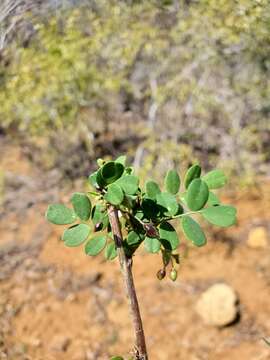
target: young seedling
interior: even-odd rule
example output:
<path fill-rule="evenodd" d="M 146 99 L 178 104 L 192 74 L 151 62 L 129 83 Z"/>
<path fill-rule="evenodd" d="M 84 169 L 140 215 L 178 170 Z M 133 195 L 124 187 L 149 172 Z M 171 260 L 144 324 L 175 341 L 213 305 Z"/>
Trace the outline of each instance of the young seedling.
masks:
<path fill-rule="evenodd" d="M 196 214 L 200 215 L 211 224 L 223 227 L 232 226 L 236 221 L 236 209 L 229 205 L 222 205 L 212 190 L 223 187 L 227 179 L 221 170 L 213 170 L 201 177 L 201 167 L 197 164 L 190 167 L 185 175 L 181 192 L 181 183 L 179 174 L 173 169 L 168 171 L 164 180 L 164 189 L 161 190 L 158 184 L 151 180 L 142 186 L 132 167 L 126 165 L 126 157 L 122 156 L 113 161 L 104 162 L 101 158 L 97 161 L 98 169 L 88 177 L 93 190 L 86 193 L 74 193 L 71 198 L 72 209 L 60 204 L 49 205 L 45 216 L 52 224 L 69 225 L 67 229 L 63 231 L 62 240 L 66 246 L 73 247 L 84 244 L 85 254 L 92 256 L 96 256 L 104 250 L 105 259 L 112 260 L 118 257 L 129 301 L 135 334 L 135 345 L 133 351 L 133 358 L 137 360 L 147 360 L 148 358 L 142 321 L 132 275 L 132 257 L 142 244 L 148 253 L 161 253 L 162 267 L 157 273 L 157 277 L 160 281 L 168 274 L 171 281 L 176 281 L 179 258 L 177 251 L 180 241 L 175 228 L 171 223 L 180 226 L 186 238 L 194 245 L 198 247 L 206 245 L 206 237 L 200 225 L 192 216 Z M 111 359 L 123 359 L 120 357 L 115 357 Z"/>

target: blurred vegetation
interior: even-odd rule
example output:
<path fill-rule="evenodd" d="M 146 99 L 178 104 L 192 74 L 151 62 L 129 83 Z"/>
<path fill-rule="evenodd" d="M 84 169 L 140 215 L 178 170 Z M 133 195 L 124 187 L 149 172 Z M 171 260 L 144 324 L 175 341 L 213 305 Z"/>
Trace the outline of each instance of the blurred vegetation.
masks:
<path fill-rule="evenodd" d="M 269 172 L 270 143 L 270 4 L 268 0 L 256 0 L 148 1 L 111 1 L 99 0 L 47 14 L 34 12 L 25 14 L 24 22 L 1 54 L 0 75 L 0 127 L 5 133 L 35 144 L 39 160 L 50 166 L 59 166 L 71 176 L 86 173 L 92 159 L 98 156 L 111 155 L 128 150 L 138 167 L 143 161 L 145 166 L 142 172 L 145 176 L 153 171 L 162 175 L 170 163 L 191 162 L 198 159 L 206 166 L 222 166 L 233 172 L 247 175 Z"/>

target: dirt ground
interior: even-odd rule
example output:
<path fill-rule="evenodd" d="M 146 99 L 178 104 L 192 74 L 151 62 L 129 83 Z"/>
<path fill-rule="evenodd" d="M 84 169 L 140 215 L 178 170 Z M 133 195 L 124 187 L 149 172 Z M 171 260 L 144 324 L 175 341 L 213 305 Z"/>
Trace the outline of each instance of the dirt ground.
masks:
<path fill-rule="evenodd" d="M 47 223 L 43 216 L 48 203 L 56 201 L 67 201 L 72 190 L 69 183 L 62 187 L 59 175 L 55 170 L 44 174 L 25 157 L 23 149 L 2 144 L 0 165 L 5 177 L 5 195 L 0 218 L 0 359 L 39 360 L 107 360 L 113 355 L 128 355 L 133 343 L 133 334 L 117 261 L 105 262 L 102 255 L 92 259 L 85 255 L 82 248 L 71 249 L 65 248 L 59 239 L 61 229 Z M 148 255 L 142 249 L 134 260 L 135 280 L 144 323 L 150 359 L 155 360 L 179 359 L 184 360 L 270 360 L 270 349 L 261 338 L 270 336 L 270 245 L 258 250 L 248 246 L 247 239 L 250 230 L 259 225 L 265 226 L 269 235 L 270 199 L 270 182 L 262 181 L 258 187 L 226 194 L 226 202 L 235 204 L 238 209 L 238 225 L 233 228 L 216 232 L 208 230 L 208 245 L 202 249 L 186 248 L 185 242 L 179 247 L 182 258 L 178 280 L 173 284 L 169 279 L 159 282 L 155 275 L 161 264 L 159 255 Z M 202 292 L 215 282 L 224 282 L 235 288 L 240 300 L 240 320 L 233 325 L 220 329 L 205 325 L 195 310 L 195 304 Z M 83 183 L 79 181 L 72 189 L 82 187 Z"/>

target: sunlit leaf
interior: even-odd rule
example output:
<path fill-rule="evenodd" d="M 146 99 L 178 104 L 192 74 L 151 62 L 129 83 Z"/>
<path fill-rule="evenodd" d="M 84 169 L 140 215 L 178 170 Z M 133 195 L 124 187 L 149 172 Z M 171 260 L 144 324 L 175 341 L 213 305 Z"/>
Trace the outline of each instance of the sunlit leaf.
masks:
<path fill-rule="evenodd" d="M 98 235 L 98 236 L 92 238 L 86 243 L 85 248 L 85 252 L 87 255 L 94 256 L 98 254 L 102 251 L 106 244 L 107 239 L 106 236 L 102 235 Z"/>
<path fill-rule="evenodd" d="M 181 223 L 183 231 L 185 235 L 194 245 L 198 246 L 202 246 L 206 244 L 206 238 L 203 231 L 198 223 L 193 219 L 189 216 L 185 216 L 181 219 Z"/>
<path fill-rule="evenodd" d="M 86 194 L 82 193 L 75 193 L 72 195 L 71 202 L 72 204 L 75 212 L 81 220 L 86 221 L 89 219 L 91 212 L 91 204 L 90 200 Z"/>
<path fill-rule="evenodd" d="M 169 170 L 166 175 L 165 180 L 165 187 L 167 192 L 172 194 L 176 194 L 179 190 L 180 186 L 180 179 L 179 175 L 176 170 Z"/>
<path fill-rule="evenodd" d="M 200 177 L 201 173 L 201 167 L 197 164 L 195 164 L 188 169 L 184 179 L 185 188 L 187 189 L 192 181 L 193 180 Z"/>
<path fill-rule="evenodd" d="M 98 187 L 97 178 L 97 171 L 89 175 L 88 180 L 91 185 L 96 188 Z"/>
<path fill-rule="evenodd" d="M 165 215 L 172 216 L 176 214 L 179 208 L 175 196 L 169 193 L 163 192 L 159 194 L 158 193 L 156 198 L 157 204 L 161 207 L 161 211 L 164 212 Z"/>
<path fill-rule="evenodd" d="M 139 183 L 139 179 L 137 176 L 131 175 L 127 175 L 122 177 L 114 184 L 116 184 L 121 187 L 124 193 L 128 195 L 134 195 L 138 190 Z"/>
<path fill-rule="evenodd" d="M 106 201 L 113 205 L 120 205 L 122 202 L 124 198 L 124 194 L 123 191 L 119 185 L 115 184 L 111 184 L 108 188 L 106 195 L 104 197 Z"/>
<path fill-rule="evenodd" d="M 116 258 L 117 256 L 117 252 L 116 247 L 114 242 L 112 242 L 108 244 L 105 249 L 105 258 L 108 260 L 112 260 Z"/>
<path fill-rule="evenodd" d="M 209 189 L 215 189 L 223 187 L 226 183 L 227 182 L 227 178 L 222 170 L 216 169 L 209 172 L 201 178 L 208 184 Z"/>
<path fill-rule="evenodd" d="M 126 165 L 126 161 L 127 157 L 126 155 L 122 155 L 118 157 L 115 161 L 117 163 L 119 163 L 123 165 L 124 167 Z"/>
<path fill-rule="evenodd" d="M 205 219 L 211 223 L 211 224 L 223 227 L 228 227 L 235 224 L 236 222 L 236 210 L 234 207 L 226 205 L 218 205 L 220 206 L 209 207 L 202 210 L 201 209 L 201 213 Z"/>
<path fill-rule="evenodd" d="M 64 241 L 65 245 L 71 247 L 75 247 L 81 245 L 88 237 L 90 233 L 90 227 L 86 224 L 79 224 L 65 230 L 62 236 L 62 240 Z"/>
<path fill-rule="evenodd" d="M 77 217 L 75 213 L 72 209 L 67 208 L 65 205 L 61 204 L 51 204 L 53 205 L 49 205 L 45 215 L 48 221 L 54 224 L 61 225 L 71 224 L 76 221 Z"/>
<path fill-rule="evenodd" d="M 220 204 L 220 201 L 218 197 L 214 193 L 210 191 L 209 193 L 208 202 L 207 200 L 207 205 L 211 206 L 215 206 Z"/>
<path fill-rule="evenodd" d="M 187 191 L 186 198 L 187 204 L 190 210 L 196 211 L 202 209 L 208 200 L 209 192 L 207 184 L 202 180 L 198 178 L 192 181 L 189 186 Z"/>

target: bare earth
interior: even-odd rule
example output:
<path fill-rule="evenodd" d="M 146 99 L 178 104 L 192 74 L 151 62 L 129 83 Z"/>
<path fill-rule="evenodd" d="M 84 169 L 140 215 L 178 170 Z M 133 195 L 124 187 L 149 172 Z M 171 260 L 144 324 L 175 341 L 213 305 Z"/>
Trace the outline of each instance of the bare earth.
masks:
<path fill-rule="evenodd" d="M 6 180 L 5 195 L 6 202 L 0 214 L 0 359 L 69 360 L 109 359 L 113 355 L 128 355 L 133 343 L 133 334 L 117 261 L 105 262 L 102 255 L 91 259 L 84 254 L 83 248 L 71 249 L 65 248 L 59 239 L 61 229 L 46 223 L 44 213 L 48 203 L 55 201 L 67 201 L 72 190 L 68 184 L 60 191 L 56 173 L 43 174 L 26 159 L 21 149 L 2 144 L 1 151 L 0 169 L 4 171 Z M 270 349 L 262 339 L 270 337 L 270 242 L 264 249 L 252 249 L 247 244 L 248 233 L 252 228 L 260 225 L 265 226 L 269 235 L 270 199 L 270 182 L 264 181 L 256 188 L 226 195 L 226 202 L 237 204 L 239 224 L 231 229 L 214 232 L 208 228 L 208 245 L 201 249 L 187 248 L 184 239 L 179 251 L 182 256 L 178 280 L 173 284 L 169 279 L 159 282 L 155 275 L 161 264 L 160 256 L 147 254 L 142 250 L 134 259 L 134 273 L 144 323 L 150 358 L 154 360 L 180 359 L 187 360 L 270 360 Z M 241 315 L 240 320 L 233 325 L 220 329 L 205 325 L 195 310 L 196 301 L 202 292 L 215 282 L 225 282 L 234 288 L 239 296 Z M 83 186 L 79 182 L 75 187 Z"/>

